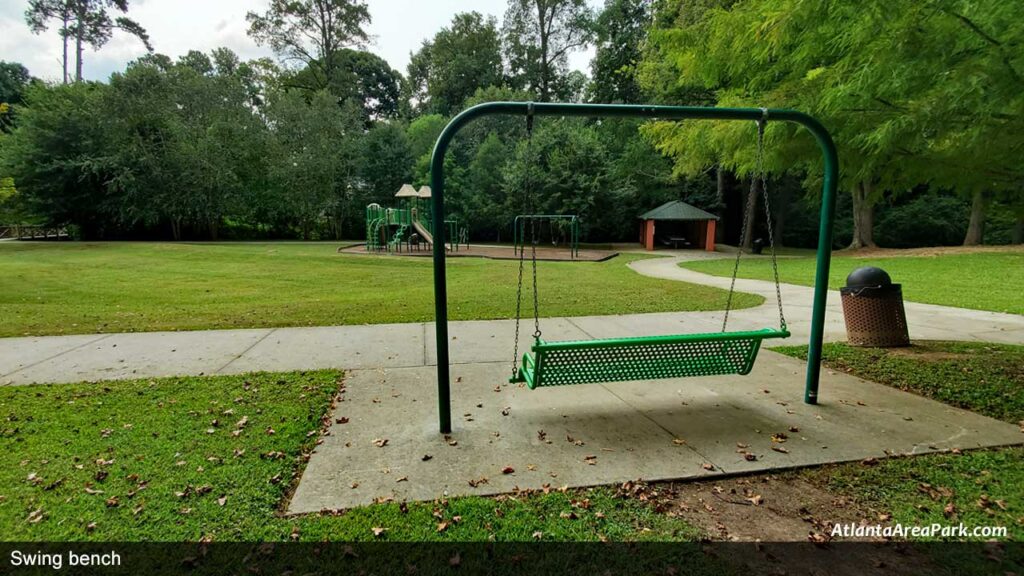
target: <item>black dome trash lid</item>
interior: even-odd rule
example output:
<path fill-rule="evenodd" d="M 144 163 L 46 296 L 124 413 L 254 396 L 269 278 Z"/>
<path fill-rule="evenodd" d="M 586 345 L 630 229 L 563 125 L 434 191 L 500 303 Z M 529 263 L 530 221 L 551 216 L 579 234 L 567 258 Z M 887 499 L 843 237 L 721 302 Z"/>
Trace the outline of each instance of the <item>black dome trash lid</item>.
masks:
<path fill-rule="evenodd" d="M 902 287 L 898 284 L 893 284 L 891 278 L 888 273 L 878 267 L 862 267 L 856 269 L 848 275 L 845 287 L 840 290 L 843 294 L 865 295 L 899 292 Z"/>
<path fill-rule="evenodd" d="M 846 282 L 846 287 L 852 288 L 863 287 L 887 286 L 892 284 L 892 280 L 888 273 L 881 269 L 876 267 L 862 267 L 856 269 L 848 275 Z"/>

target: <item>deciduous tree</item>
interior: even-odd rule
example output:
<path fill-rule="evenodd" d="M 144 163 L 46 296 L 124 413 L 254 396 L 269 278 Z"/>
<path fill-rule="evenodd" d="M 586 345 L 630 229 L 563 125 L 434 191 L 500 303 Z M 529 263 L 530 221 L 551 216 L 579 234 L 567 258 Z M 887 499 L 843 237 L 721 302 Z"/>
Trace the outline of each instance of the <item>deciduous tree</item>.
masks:
<path fill-rule="evenodd" d="M 418 87 L 417 94 L 426 110 L 447 115 L 453 114 L 480 88 L 500 85 L 503 80 L 503 69 L 500 37 L 494 17 L 485 18 L 479 12 L 457 13 L 449 26 L 442 29 L 412 57 L 409 67 L 409 76 Z"/>
<path fill-rule="evenodd" d="M 585 0 L 509 0 L 503 26 L 506 58 L 514 84 L 519 88 L 526 88 L 538 95 L 540 101 L 547 101 L 560 92 L 561 82 L 566 72 L 569 54 L 586 46 L 592 38 L 593 12 Z"/>
<path fill-rule="evenodd" d="M 342 103 L 350 102 L 360 108 L 367 123 L 379 120 L 397 117 L 402 106 L 401 101 L 401 74 L 390 66 L 387 61 L 374 53 L 344 48 L 335 53 L 333 75 L 326 83 L 320 76 L 322 68 L 319 62 L 315 62 L 283 80 L 284 85 L 289 88 L 296 87 L 312 92 L 326 90 L 339 98 Z"/>
<path fill-rule="evenodd" d="M 360 48 L 370 39 L 364 27 L 371 21 L 367 5 L 359 0 L 271 0 L 269 8 L 262 14 L 250 11 L 247 15 L 250 35 L 260 44 L 269 45 L 285 63 L 297 62 L 312 69 L 317 89 L 327 88 L 332 79 L 338 78 L 337 71 L 341 64 L 339 54 L 344 48 Z"/>
<path fill-rule="evenodd" d="M 31 77 L 27 69 L 20 63 L 0 61 L 0 132 L 8 132 L 13 126 L 15 113 L 14 107 L 24 103 L 24 93 L 29 84 Z"/>
<path fill-rule="evenodd" d="M 873 245 L 873 206 L 882 196 L 900 193 L 923 182 L 972 194 L 1019 185 L 1023 175 L 1014 157 L 1022 147 L 1024 96 L 1024 55 L 1009 48 L 1024 42 L 1023 6 L 996 1 L 937 0 L 894 4 L 879 0 L 818 3 L 795 0 L 749 0 L 720 9 L 705 10 L 697 20 L 685 20 L 652 34 L 653 54 L 671 66 L 677 77 L 675 86 L 699 86 L 713 91 L 717 104 L 797 108 L 820 118 L 831 131 L 840 148 L 842 187 L 850 193 L 854 204 L 854 247 Z M 695 174 L 719 162 L 743 174 L 752 170 L 754 130 L 746 123 L 660 123 L 649 130 L 662 150 L 676 158 L 677 172 Z M 813 183 L 820 175 L 820 160 L 812 140 L 795 127 L 778 125 L 769 129 L 767 164 L 772 171 L 801 170 Z M 975 203 L 977 213 L 985 203 Z"/>
<path fill-rule="evenodd" d="M 636 79 L 636 68 L 641 58 L 651 18 L 650 9 L 650 0 L 605 0 L 604 7 L 596 19 L 595 32 L 596 53 L 591 63 L 593 81 L 590 86 L 590 99 L 597 102 L 637 103 L 641 101 L 641 91 Z"/>

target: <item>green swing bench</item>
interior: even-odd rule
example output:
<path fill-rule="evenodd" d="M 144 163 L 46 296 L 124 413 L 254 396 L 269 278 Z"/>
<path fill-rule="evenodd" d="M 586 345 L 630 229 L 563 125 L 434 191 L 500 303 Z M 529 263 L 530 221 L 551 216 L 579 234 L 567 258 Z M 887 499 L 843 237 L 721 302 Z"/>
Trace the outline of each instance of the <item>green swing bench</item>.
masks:
<path fill-rule="evenodd" d="M 763 340 L 790 337 L 789 331 L 774 329 L 754 331 L 695 334 L 592 340 L 548 342 L 538 338 L 532 348 L 533 356 L 525 354 L 522 359 L 522 365 L 511 381 L 524 383 L 531 389 L 548 386 L 737 374 L 750 374 Z"/>
<path fill-rule="evenodd" d="M 758 179 L 763 196 L 779 311 L 780 329 L 726 332 L 742 249 L 737 252 L 726 308 L 722 332 L 624 338 L 548 342 L 541 338 L 537 292 L 536 225 L 531 227 L 534 319 L 535 327 L 532 355 L 524 353 L 520 367 L 518 355 L 525 250 L 520 250 L 516 314 L 516 336 L 511 383 L 524 383 L 532 390 L 540 387 L 613 382 L 724 375 L 746 375 L 751 373 L 763 340 L 786 338 L 790 336 L 783 312 L 766 175 L 763 163 L 765 119 L 758 121 L 756 167 L 756 177 L 752 179 L 740 242 L 741 246 L 745 243 L 749 216 L 756 204 Z M 532 123 L 528 123 L 528 147 L 532 138 Z M 527 202 L 530 203 L 530 182 L 526 180 Z"/>

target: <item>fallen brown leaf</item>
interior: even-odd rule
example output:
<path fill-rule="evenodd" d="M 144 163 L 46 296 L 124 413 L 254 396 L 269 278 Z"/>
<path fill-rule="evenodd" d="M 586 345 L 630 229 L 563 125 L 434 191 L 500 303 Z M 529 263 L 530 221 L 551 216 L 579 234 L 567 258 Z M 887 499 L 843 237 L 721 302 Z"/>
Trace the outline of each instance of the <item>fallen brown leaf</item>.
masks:
<path fill-rule="evenodd" d="M 955 504 L 952 501 L 946 504 L 943 510 L 944 517 L 950 518 L 956 515 L 957 511 Z"/>
<path fill-rule="evenodd" d="M 817 532 L 809 532 L 808 537 L 808 541 L 813 543 L 820 544 L 826 543 L 829 541 L 829 537 L 824 534 Z"/>

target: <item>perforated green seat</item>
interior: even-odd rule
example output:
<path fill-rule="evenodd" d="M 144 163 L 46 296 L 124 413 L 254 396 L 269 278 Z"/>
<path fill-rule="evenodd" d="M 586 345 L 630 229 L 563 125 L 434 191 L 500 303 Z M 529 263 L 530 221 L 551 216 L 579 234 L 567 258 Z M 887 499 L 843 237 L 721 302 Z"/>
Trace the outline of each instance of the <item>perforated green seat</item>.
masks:
<path fill-rule="evenodd" d="M 765 329 L 757 331 L 712 333 L 581 341 L 546 342 L 539 338 L 532 348 L 535 358 L 528 353 L 523 355 L 521 368 L 511 382 L 525 382 L 531 390 L 538 387 L 620 381 L 626 381 L 734 374 L 745 375 L 751 371 L 762 341 L 768 339 L 790 337 L 787 330 Z"/>

